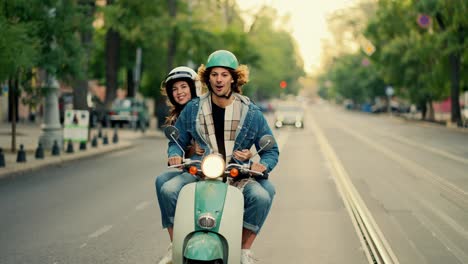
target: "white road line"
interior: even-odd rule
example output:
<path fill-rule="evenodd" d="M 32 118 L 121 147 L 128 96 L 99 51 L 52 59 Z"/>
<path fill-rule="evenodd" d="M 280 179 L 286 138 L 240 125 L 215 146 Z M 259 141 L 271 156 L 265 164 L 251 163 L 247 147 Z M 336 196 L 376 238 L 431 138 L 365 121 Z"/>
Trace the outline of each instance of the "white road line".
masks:
<path fill-rule="evenodd" d="M 149 206 L 151 203 L 151 201 L 146 201 L 142 202 L 135 207 L 137 208 L 135 208 L 137 211 L 142 210 Z"/>
<path fill-rule="evenodd" d="M 96 238 L 107 232 L 112 229 L 113 226 L 111 225 L 107 225 L 105 226 L 104 226 L 88 236 L 90 238 Z"/>
<path fill-rule="evenodd" d="M 362 248 L 367 248 L 366 244 L 360 234 L 360 229 L 367 233 L 366 237 L 372 239 L 372 244 L 376 247 L 370 247 L 366 253 L 369 263 L 372 263 L 369 253 L 377 250 L 384 263 L 393 263 L 398 264 L 399 261 L 382 232 L 364 201 L 353 184 L 344 166 L 340 160 L 320 127 L 311 114 L 310 117 L 310 123 L 322 152 L 332 168 L 334 172 L 336 185 L 349 214 L 361 242 Z M 364 224 L 364 228 L 362 229 L 357 226 L 357 219 Z M 354 217 L 353 211 L 360 215 L 358 217 Z"/>

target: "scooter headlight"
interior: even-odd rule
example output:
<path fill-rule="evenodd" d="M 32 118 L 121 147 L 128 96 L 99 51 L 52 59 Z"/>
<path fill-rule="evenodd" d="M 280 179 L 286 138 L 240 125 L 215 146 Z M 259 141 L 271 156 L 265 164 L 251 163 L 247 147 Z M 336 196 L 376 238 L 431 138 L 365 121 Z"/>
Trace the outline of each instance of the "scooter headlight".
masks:
<path fill-rule="evenodd" d="M 222 175 L 224 173 L 225 167 L 225 163 L 224 158 L 217 154 L 211 154 L 209 155 L 203 159 L 201 166 L 204 175 L 209 178 L 213 179 L 218 177 Z"/>
<path fill-rule="evenodd" d="M 197 222 L 200 227 L 206 229 L 212 229 L 216 227 L 216 218 L 211 215 L 212 214 L 206 213 L 208 214 L 204 214 L 200 215 Z"/>

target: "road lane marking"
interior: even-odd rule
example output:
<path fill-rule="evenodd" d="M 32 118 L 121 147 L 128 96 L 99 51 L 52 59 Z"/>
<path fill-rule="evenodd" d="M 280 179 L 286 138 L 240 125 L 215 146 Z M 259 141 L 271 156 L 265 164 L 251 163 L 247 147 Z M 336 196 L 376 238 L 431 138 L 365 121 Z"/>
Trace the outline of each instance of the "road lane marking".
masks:
<path fill-rule="evenodd" d="M 105 226 L 104 226 L 88 236 L 90 238 L 96 238 L 102 235 L 112 229 L 113 226 L 111 225 L 107 225 Z"/>
<path fill-rule="evenodd" d="M 135 210 L 140 211 L 138 210 L 142 210 L 149 206 L 151 203 L 151 201 L 144 201 L 142 202 L 136 206 Z"/>
<path fill-rule="evenodd" d="M 333 169 L 334 180 L 352 221 L 362 245 L 362 247 L 367 249 L 366 253 L 369 263 L 393 263 L 398 264 L 399 261 L 383 234 L 365 203 L 354 186 L 347 172 L 333 149 L 312 115 L 311 114 L 309 119 L 317 140 L 324 155 Z"/>
<path fill-rule="evenodd" d="M 438 186 L 445 188 L 449 191 L 453 191 L 460 195 L 464 202 L 468 197 L 468 193 L 464 190 L 460 188 L 452 183 L 437 175 L 433 173 L 429 170 L 421 166 L 416 163 L 406 159 L 402 157 L 398 154 L 380 145 L 361 135 L 357 132 L 349 127 L 346 128 L 339 124 L 334 124 L 341 128 L 343 132 L 347 133 L 358 139 L 382 153 L 403 165 L 417 176 L 423 175 L 427 179 L 435 183 L 439 184 Z"/>

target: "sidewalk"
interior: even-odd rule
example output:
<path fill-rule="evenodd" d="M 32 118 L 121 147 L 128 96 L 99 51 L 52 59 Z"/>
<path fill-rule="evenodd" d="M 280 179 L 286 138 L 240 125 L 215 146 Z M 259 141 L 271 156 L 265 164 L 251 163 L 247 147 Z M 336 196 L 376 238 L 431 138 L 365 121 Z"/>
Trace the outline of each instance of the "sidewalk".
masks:
<path fill-rule="evenodd" d="M 117 128 L 118 142 L 113 144 L 114 128 L 102 128 L 101 133 L 103 137 L 107 133 L 108 139 L 108 144 L 103 146 L 103 138 L 99 138 L 97 147 L 91 147 L 91 139 L 88 143 L 85 150 L 80 150 L 78 143 L 73 144 L 74 148 L 74 153 L 66 153 L 67 143 L 66 141 L 58 156 L 51 156 L 51 150 L 44 150 L 44 159 L 35 159 L 35 152 L 38 146 L 38 142 L 39 138 L 42 133 L 41 124 L 37 123 L 18 123 L 16 127 L 16 153 L 11 153 L 11 143 L 12 139 L 11 132 L 11 123 L 4 122 L 0 122 L 0 148 L 2 148 L 5 160 L 5 167 L 0 167 L 0 179 L 5 178 L 14 177 L 19 174 L 29 171 L 48 166 L 56 165 L 73 160 L 85 158 L 120 150 L 131 148 L 133 145 L 132 141 L 142 137 L 151 136 L 164 137 L 163 132 L 156 130 L 153 124 L 145 133 L 127 128 Z M 16 161 L 18 152 L 22 143 L 26 153 L 26 162 L 17 163 Z M 91 138 L 99 133 L 97 129 L 91 129 Z"/>

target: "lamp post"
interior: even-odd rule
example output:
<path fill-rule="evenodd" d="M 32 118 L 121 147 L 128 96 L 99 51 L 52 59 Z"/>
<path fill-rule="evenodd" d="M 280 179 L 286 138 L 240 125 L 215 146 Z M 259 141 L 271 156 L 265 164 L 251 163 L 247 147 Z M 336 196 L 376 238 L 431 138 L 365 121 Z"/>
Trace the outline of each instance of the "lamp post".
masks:
<path fill-rule="evenodd" d="M 56 140 L 58 145 L 62 150 L 63 140 L 63 131 L 60 122 L 59 110 L 58 103 L 58 94 L 59 86 L 58 82 L 53 75 L 48 74 L 47 79 L 47 86 L 41 89 L 46 89 L 46 95 L 44 101 L 44 116 L 43 123 L 41 126 L 42 131 L 40 136 L 39 141 L 45 149 L 51 149 Z"/>

